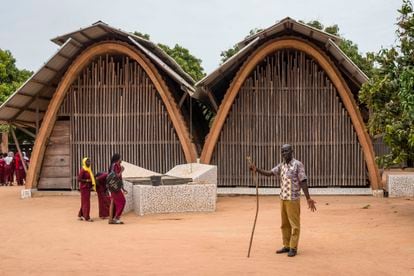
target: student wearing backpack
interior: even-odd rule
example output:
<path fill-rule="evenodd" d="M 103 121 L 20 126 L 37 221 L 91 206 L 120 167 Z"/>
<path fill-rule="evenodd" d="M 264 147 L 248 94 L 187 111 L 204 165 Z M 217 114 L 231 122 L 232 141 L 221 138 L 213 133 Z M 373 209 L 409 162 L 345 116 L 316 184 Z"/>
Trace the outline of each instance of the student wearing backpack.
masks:
<path fill-rule="evenodd" d="M 111 164 L 109 168 L 109 172 L 108 179 L 111 174 L 115 174 L 119 181 L 120 185 L 119 189 L 114 190 L 110 190 L 111 195 L 111 199 L 109 219 L 109 224 L 124 224 L 120 219 L 121 216 L 126 203 L 126 198 L 125 200 L 124 192 L 126 195 L 127 191 L 123 188 L 122 181 L 122 172 L 124 168 L 121 165 L 121 155 L 117 153 L 112 156 L 111 160 Z"/>

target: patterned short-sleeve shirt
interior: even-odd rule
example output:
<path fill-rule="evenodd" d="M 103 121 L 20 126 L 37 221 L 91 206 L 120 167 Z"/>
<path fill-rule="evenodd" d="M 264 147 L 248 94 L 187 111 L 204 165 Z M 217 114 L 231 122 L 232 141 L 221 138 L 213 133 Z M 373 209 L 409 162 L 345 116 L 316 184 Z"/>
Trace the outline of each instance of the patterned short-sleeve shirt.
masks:
<path fill-rule="evenodd" d="M 304 166 L 301 162 L 297 160 L 292 158 L 292 160 L 288 163 L 282 162 L 275 167 L 271 170 L 273 174 L 280 177 L 281 185 L 280 199 L 284 200 L 296 200 L 300 198 L 300 182 L 307 179 L 305 172 Z"/>

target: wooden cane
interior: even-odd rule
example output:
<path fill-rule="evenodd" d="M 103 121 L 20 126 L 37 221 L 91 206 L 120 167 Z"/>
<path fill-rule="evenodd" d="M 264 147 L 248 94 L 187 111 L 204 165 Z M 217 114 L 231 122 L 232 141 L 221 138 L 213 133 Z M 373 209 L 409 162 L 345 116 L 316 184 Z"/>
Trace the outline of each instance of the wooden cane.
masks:
<path fill-rule="evenodd" d="M 256 223 L 258 215 L 259 207 L 259 202 L 258 189 L 257 172 L 253 172 L 252 170 L 253 180 L 255 182 L 256 190 L 256 211 L 255 215 L 254 222 L 251 234 L 249 246 L 247 257 L 248 258 L 250 257 L 250 253 L 253 239 Z M 246 158 L 249 164 L 249 167 L 253 164 L 250 156 L 246 157 Z"/>

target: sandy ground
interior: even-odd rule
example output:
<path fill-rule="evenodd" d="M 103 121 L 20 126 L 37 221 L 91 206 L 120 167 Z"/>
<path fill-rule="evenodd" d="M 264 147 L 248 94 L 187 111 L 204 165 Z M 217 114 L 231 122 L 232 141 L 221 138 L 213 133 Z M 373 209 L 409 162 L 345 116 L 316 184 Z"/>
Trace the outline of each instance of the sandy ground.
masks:
<path fill-rule="evenodd" d="M 246 257 L 255 208 L 255 196 L 235 197 L 218 197 L 217 212 L 210 213 L 163 214 L 138 217 L 131 212 L 123 217 L 126 225 L 110 225 L 98 218 L 92 223 L 77 221 L 76 217 L 80 199 L 76 196 L 57 196 L 41 197 L 19 200 L 20 187 L 0 187 L 0 242 L 0 275 L 283 275 L 294 275 L 299 272 L 303 275 L 414 275 L 414 199 L 380 199 L 367 196 L 315 197 L 318 204 L 318 212 L 311 213 L 302 201 L 302 229 L 299 252 L 295 258 L 289 258 L 285 255 L 276 255 L 273 251 L 281 246 L 279 207 L 279 199 L 274 196 L 261 197 L 259 216 L 250 259 Z M 97 198 L 92 198 L 92 217 L 97 218 Z M 367 209 L 361 208 L 370 205 Z"/>

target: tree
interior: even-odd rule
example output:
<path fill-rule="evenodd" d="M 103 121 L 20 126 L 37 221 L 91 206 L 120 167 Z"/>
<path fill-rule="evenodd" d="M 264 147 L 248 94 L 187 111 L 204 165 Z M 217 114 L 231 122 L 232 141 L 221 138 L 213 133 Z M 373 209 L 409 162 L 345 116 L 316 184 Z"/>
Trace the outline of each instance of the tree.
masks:
<path fill-rule="evenodd" d="M 196 81 L 201 80 L 205 75 L 203 67 L 201 66 L 202 60 L 197 58 L 189 52 L 189 50 L 177 44 L 172 48 L 166 45 L 162 44 L 157 45 L 162 49 L 178 63 L 184 71 L 192 77 Z"/>
<path fill-rule="evenodd" d="M 388 49 L 383 49 L 373 56 L 376 65 L 373 69 L 371 79 L 363 86 L 359 96 L 361 102 L 365 103 L 370 110 L 371 114 L 368 124 L 368 129 L 371 135 L 383 135 L 384 142 L 390 149 L 390 153 L 376 159 L 381 167 L 388 167 L 391 165 L 400 164 L 405 162 L 409 167 L 413 167 L 414 155 L 414 15 L 412 2 L 408 0 L 403 0 L 402 8 L 398 10 L 399 14 L 397 25 L 397 45 Z"/>
<path fill-rule="evenodd" d="M 16 89 L 20 87 L 22 83 L 28 79 L 33 72 L 26 70 L 19 70 L 15 64 L 16 60 L 12 55 L 10 51 L 0 49 L 0 104 L 7 100 L 7 99 Z"/>
<path fill-rule="evenodd" d="M 163 51 L 174 59 L 186 73 L 190 75 L 195 81 L 202 79 L 205 75 L 203 67 L 201 66 L 202 60 L 198 58 L 191 54 L 189 50 L 177 44 L 172 48 L 167 45 L 158 43 L 158 45 Z M 150 39 L 150 36 L 151 35 L 135 31 L 133 34 L 148 40 Z"/>
<path fill-rule="evenodd" d="M 145 33 L 137 32 L 139 31 L 134 31 L 133 33 L 134 35 L 145 39 L 148 40 L 150 39 L 150 35 Z"/>
<path fill-rule="evenodd" d="M 0 104 L 2 104 L 8 99 L 10 95 L 20 87 L 33 73 L 33 72 L 24 69 L 19 71 L 15 64 L 16 60 L 12 55 L 10 51 L 0 49 Z M 0 125 L 0 132 L 9 132 L 9 125 Z M 16 132 L 17 138 L 22 141 L 27 138 L 25 134 L 22 136 L 20 132 Z M 10 134 L 9 139 L 12 139 Z M 31 137 L 27 140 L 32 140 Z"/>
<path fill-rule="evenodd" d="M 323 24 L 317 20 L 312 20 L 307 23 L 304 24 L 306 24 L 319 30 L 323 30 L 324 28 Z M 338 33 L 336 32 L 334 33 L 330 33 L 335 35 Z M 299 22 L 304 23 L 303 21 L 300 20 Z M 337 26 L 336 24 L 335 26 Z M 339 32 L 339 29 L 338 30 Z"/>

